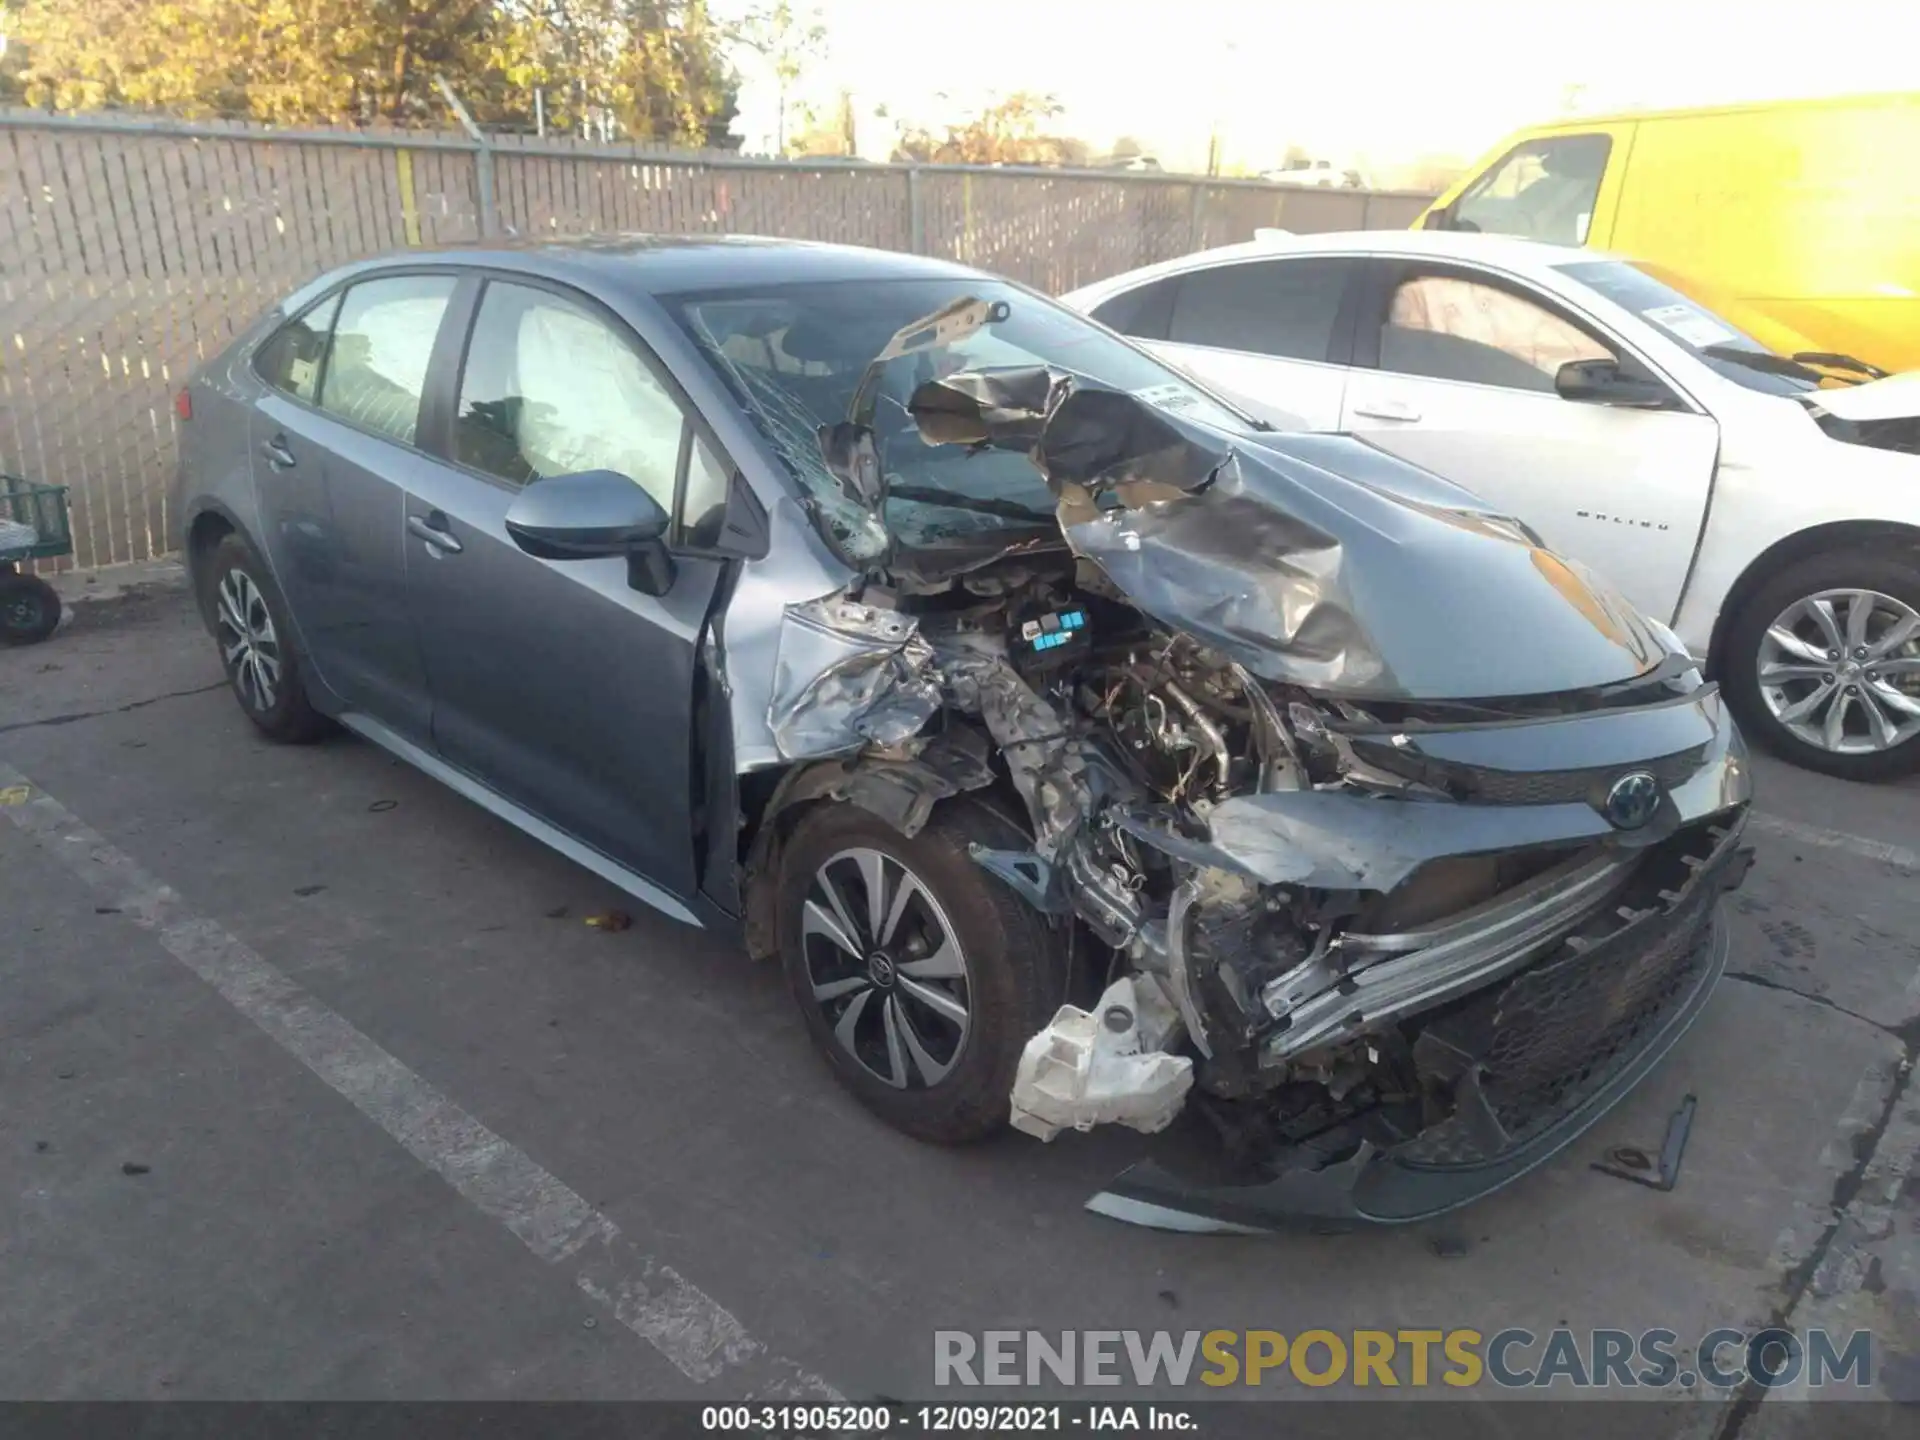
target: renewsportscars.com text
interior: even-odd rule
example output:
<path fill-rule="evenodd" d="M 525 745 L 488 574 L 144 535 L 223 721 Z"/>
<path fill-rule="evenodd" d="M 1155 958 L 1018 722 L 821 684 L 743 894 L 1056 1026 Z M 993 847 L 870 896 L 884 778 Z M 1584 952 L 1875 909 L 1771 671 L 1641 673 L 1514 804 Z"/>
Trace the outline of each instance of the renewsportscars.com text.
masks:
<path fill-rule="evenodd" d="M 1751 1381 L 1769 1388 L 1797 1384 L 1871 1386 L 1873 1340 L 1869 1332 L 1714 1329 L 1685 1344 L 1673 1330 L 1555 1329 L 1542 1335 L 1517 1327 L 1492 1332 L 1460 1329 L 1248 1331 L 935 1331 L 935 1386 L 1228 1386 L 1279 1384 L 1406 1388 L 1496 1386 L 1507 1388 L 1740 1388 Z"/>

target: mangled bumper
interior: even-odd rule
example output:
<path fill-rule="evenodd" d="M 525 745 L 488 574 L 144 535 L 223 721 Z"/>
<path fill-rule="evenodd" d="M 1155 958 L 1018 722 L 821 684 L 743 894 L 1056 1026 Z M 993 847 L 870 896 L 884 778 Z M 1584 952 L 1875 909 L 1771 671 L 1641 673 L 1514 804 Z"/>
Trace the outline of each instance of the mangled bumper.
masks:
<path fill-rule="evenodd" d="M 1088 1203 L 1091 1210 L 1133 1223 L 1184 1231 L 1264 1231 L 1302 1222 L 1405 1223 L 1438 1215 L 1487 1195 L 1550 1159 L 1627 1095 L 1698 1018 L 1726 964 L 1728 941 L 1719 897 L 1741 881 L 1751 856 L 1739 843 L 1745 810 L 1734 810 L 1712 823 L 1686 828 L 1653 850 L 1613 911 L 1591 918 L 1550 954 L 1501 981 L 1424 1017 L 1412 1046 L 1423 1077 L 1452 1097 L 1450 1112 L 1398 1142 L 1362 1141 L 1349 1156 L 1324 1166 L 1290 1165 L 1256 1184 L 1222 1185 L 1191 1182 L 1151 1161 L 1133 1167 Z"/>

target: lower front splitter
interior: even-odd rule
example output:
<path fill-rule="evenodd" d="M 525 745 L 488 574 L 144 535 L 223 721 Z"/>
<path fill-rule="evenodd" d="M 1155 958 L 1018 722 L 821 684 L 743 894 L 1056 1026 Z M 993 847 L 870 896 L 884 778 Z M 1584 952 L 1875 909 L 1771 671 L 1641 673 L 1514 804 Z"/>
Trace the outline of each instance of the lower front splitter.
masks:
<path fill-rule="evenodd" d="M 1155 1228 L 1192 1233 L 1259 1233 L 1325 1223 L 1397 1224 L 1429 1219 L 1480 1199 L 1542 1165 L 1585 1132 L 1631 1092 L 1687 1032 L 1706 1005 L 1727 962 L 1729 939 L 1722 905 L 1712 905 L 1703 941 L 1707 953 L 1690 990 L 1660 1019 L 1635 1054 L 1559 1118 L 1521 1144 L 1480 1165 L 1439 1167 L 1406 1164 L 1364 1142 L 1349 1158 L 1317 1170 L 1288 1170 L 1268 1182 L 1243 1187 L 1192 1184 L 1150 1160 L 1133 1166 L 1087 1202 L 1088 1209 L 1111 1218 Z"/>

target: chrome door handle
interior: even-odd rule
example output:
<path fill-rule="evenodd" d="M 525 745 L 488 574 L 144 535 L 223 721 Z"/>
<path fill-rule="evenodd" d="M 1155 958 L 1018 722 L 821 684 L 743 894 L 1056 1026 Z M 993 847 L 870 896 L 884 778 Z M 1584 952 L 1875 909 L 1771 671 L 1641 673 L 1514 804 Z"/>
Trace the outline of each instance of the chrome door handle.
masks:
<path fill-rule="evenodd" d="M 1417 422 L 1422 418 L 1420 413 L 1404 402 L 1385 400 L 1368 405 L 1355 405 L 1354 414 L 1364 417 L 1401 422 Z"/>
<path fill-rule="evenodd" d="M 284 470 L 293 467 L 298 461 L 288 446 L 284 436 L 277 435 L 270 440 L 263 441 L 260 448 L 264 457 L 275 470 Z"/>
<path fill-rule="evenodd" d="M 408 515 L 406 522 L 408 530 L 432 548 L 444 553 L 461 553 L 462 544 L 448 529 L 442 528 L 448 523 L 444 515 L 436 511 L 430 516 Z"/>

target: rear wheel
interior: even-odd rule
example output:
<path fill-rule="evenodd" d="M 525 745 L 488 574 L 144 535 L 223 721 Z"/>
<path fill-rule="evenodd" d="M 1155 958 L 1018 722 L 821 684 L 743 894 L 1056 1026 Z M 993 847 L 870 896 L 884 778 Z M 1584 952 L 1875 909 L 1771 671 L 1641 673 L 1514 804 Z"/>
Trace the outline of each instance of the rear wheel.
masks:
<path fill-rule="evenodd" d="M 255 726 L 269 738 L 286 743 L 309 743 L 331 732 L 334 723 L 312 707 L 305 685 L 304 660 L 294 640 L 283 603 L 262 560 L 240 536 L 230 533 L 216 545 L 203 571 L 204 608 L 213 618 L 213 629 L 223 665 L 236 700 Z"/>
<path fill-rule="evenodd" d="M 36 643 L 50 637 L 59 624 L 62 611 L 61 599 L 51 585 L 38 577 L 0 570 L 0 643 L 19 645 Z"/>
<path fill-rule="evenodd" d="M 1729 698 L 1749 735 L 1784 758 L 1815 771 L 1866 782 L 1920 770 L 1920 561 L 1897 550 L 1818 554 L 1787 567 L 1748 599 L 1728 632 L 1725 666 Z"/>
<path fill-rule="evenodd" d="M 970 859 L 968 844 L 1006 845 L 1005 821 L 964 802 L 941 809 L 915 837 L 906 838 L 885 821 L 848 803 L 823 805 L 803 818 L 784 850 L 779 899 L 781 957 L 786 977 L 815 1045 L 844 1087 L 896 1128 L 923 1140 L 954 1145 L 986 1138 L 1008 1124 L 1011 1087 L 1022 1049 L 1060 1003 L 1064 972 L 1055 935 L 1043 918 Z"/>

